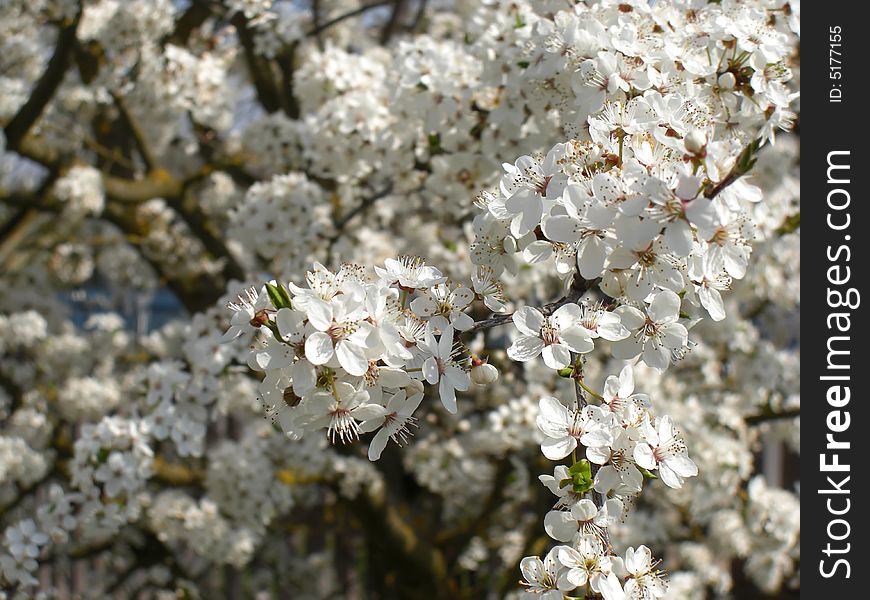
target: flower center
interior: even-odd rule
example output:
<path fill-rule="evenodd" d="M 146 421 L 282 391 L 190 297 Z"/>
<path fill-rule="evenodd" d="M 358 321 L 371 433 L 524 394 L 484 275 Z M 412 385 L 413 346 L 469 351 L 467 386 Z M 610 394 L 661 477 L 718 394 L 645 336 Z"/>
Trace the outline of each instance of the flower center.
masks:
<path fill-rule="evenodd" d="M 334 445 L 337 437 L 343 444 L 357 440 L 359 435 L 359 427 L 357 422 L 350 414 L 349 410 L 338 405 L 329 413 L 331 418 L 327 434 Z"/>
<path fill-rule="evenodd" d="M 550 324 L 549 320 L 545 320 L 540 332 L 541 337 L 545 345 L 550 345 L 560 343 L 559 332 L 557 329 Z"/>

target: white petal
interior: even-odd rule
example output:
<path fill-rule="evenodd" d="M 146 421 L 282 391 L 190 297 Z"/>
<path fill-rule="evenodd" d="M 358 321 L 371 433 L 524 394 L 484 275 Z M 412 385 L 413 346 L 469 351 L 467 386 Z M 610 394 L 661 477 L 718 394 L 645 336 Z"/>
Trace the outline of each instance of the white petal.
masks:
<path fill-rule="evenodd" d="M 517 310 L 514 314 L 512 318 L 515 325 L 520 332 L 526 335 L 533 336 L 538 336 L 544 321 L 544 315 L 534 307 L 525 306 Z"/>
<path fill-rule="evenodd" d="M 682 487 L 682 479 L 671 469 L 664 463 L 660 465 L 659 472 L 659 476 L 663 483 L 671 488 L 678 489 Z"/>
<path fill-rule="evenodd" d="M 680 303 L 680 299 L 678 295 L 672 291 L 668 290 L 663 290 L 655 295 L 647 311 L 650 317 L 653 321 L 658 323 L 675 321 L 679 317 Z"/>
<path fill-rule="evenodd" d="M 526 362 L 540 355 L 544 347 L 544 343 L 539 337 L 528 335 L 518 338 L 507 350 L 508 357 L 513 360 L 521 362 Z"/>
<path fill-rule="evenodd" d="M 622 360 L 629 360 L 638 356 L 643 350 L 643 343 L 639 336 L 631 336 L 622 340 L 614 342 L 611 347 L 611 352 L 614 358 Z"/>
<path fill-rule="evenodd" d="M 563 243 L 571 243 L 579 239 L 579 231 L 578 222 L 574 219 L 566 215 L 559 215 L 544 219 L 542 226 L 542 230 L 545 236 L 551 241 Z"/>
<path fill-rule="evenodd" d="M 369 444 L 368 455 L 369 460 L 374 462 L 378 460 L 386 446 L 389 436 L 386 430 L 383 428 L 377 432 Z"/>
<path fill-rule="evenodd" d="M 458 309 L 462 309 L 469 305 L 474 298 L 474 292 L 465 287 L 460 287 L 452 292 L 452 306 Z"/>
<path fill-rule="evenodd" d="M 439 381 L 440 375 L 436 359 L 433 356 L 424 361 L 422 368 L 422 372 L 427 382 L 433 385 Z"/>
<path fill-rule="evenodd" d="M 546 437 L 541 444 L 541 450 L 545 457 L 550 460 L 560 460 L 571 454 L 577 448 L 577 441 L 572 437 L 566 436 L 561 438 L 554 438 Z"/>
<path fill-rule="evenodd" d="M 454 387 L 444 378 L 442 378 L 439 384 L 439 396 L 444 407 L 449 413 L 454 414 L 457 412 L 457 406 Z"/>
<path fill-rule="evenodd" d="M 438 307 L 429 297 L 421 296 L 411 302 L 410 307 L 414 314 L 419 317 L 430 317 L 437 311 Z"/>
<path fill-rule="evenodd" d="M 552 538 L 558 541 L 565 542 L 570 542 L 576 534 L 578 529 L 576 520 L 573 519 L 570 513 L 563 511 L 549 511 L 546 515 L 544 521 L 544 528 L 547 534 Z"/>
<path fill-rule="evenodd" d="M 305 354 L 307 359 L 314 365 L 322 365 L 328 362 L 332 357 L 334 353 L 333 343 L 331 337 L 324 333 L 318 331 L 312 334 L 306 339 L 305 346 Z"/>
<path fill-rule="evenodd" d="M 472 317 L 462 312 L 453 312 L 451 323 L 456 330 L 461 331 L 466 331 L 475 325 Z"/>
<path fill-rule="evenodd" d="M 670 323 L 659 326 L 659 334 L 661 341 L 665 347 L 674 350 L 681 348 L 686 345 L 688 338 L 688 332 L 685 326 L 680 323 Z"/>
<path fill-rule="evenodd" d="M 311 323 L 317 330 L 322 332 L 328 330 L 332 324 L 333 318 L 333 312 L 331 304 L 317 297 L 311 297 L 305 307 L 308 318 Z"/>
<path fill-rule="evenodd" d="M 570 351 L 567 346 L 560 344 L 552 344 L 544 347 L 541 353 L 544 362 L 549 368 L 557 370 L 566 367 L 570 362 Z"/>
<path fill-rule="evenodd" d="M 445 377 L 454 388 L 459 391 L 467 391 L 470 385 L 470 378 L 469 374 L 459 367 L 453 366 L 448 366 L 445 371 Z"/>
<path fill-rule="evenodd" d="M 301 312 L 282 307 L 276 314 L 276 322 L 280 335 L 286 340 L 298 333 L 304 320 L 304 316 Z"/>
<path fill-rule="evenodd" d="M 657 462 L 649 445 L 645 443 L 639 443 L 635 448 L 633 453 L 635 461 L 638 465 L 648 470 L 652 470 L 656 468 Z"/>
<path fill-rule="evenodd" d="M 343 340 L 336 345 L 335 350 L 340 365 L 350 374 L 356 376 L 362 376 L 368 371 L 368 362 L 364 348 L 352 343 L 347 340 Z"/>
<path fill-rule="evenodd" d="M 705 286 L 701 286 L 698 290 L 698 295 L 702 305 L 708 312 L 714 321 L 720 321 L 725 319 L 726 315 L 722 298 L 720 292 L 716 289 Z"/>
<path fill-rule="evenodd" d="M 578 248 L 577 255 L 577 265 L 581 275 L 587 279 L 593 279 L 599 277 L 603 271 L 607 256 L 607 246 L 605 242 L 596 236 L 591 236 L 584 241 Z"/>
<path fill-rule="evenodd" d="M 644 345 L 643 350 L 643 360 L 645 364 L 660 371 L 667 369 L 670 363 L 670 352 L 663 346 L 656 344 L 651 341 L 647 341 Z"/>
<path fill-rule="evenodd" d="M 568 410 L 557 398 L 550 396 L 545 396 L 539 402 L 540 416 L 547 421 L 552 423 L 557 424 L 563 428 L 567 428 Z"/>
<path fill-rule="evenodd" d="M 551 257 L 553 253 L 553 245 L 546 241 L 538 240 L 528 245 L 523 251 L 523 259 L 530 264 L 537 264 L 545 261 Z"/>
<path fill-rule="evenodd" d="M 359 421 L 368 422 L 380 420 L 381 422 L 388 412 L 383 406 L 376 404 L 369 403 L 358 406 L 351 411 L 352 416 Z"/>
<path fill-rule="evenodd" d="M 665 461 L 668 467 L 672 469 L 674 472 L 683 477 L 688 477 L 697 476 L 698 472 L 697 465 L 688 456 L 678 455 L 669 458 Z"/>
<path fill-rule="evenodd" d="M 590 335 L 589 331 L 584 328 L 578 327 L 571 327 L 560 332 L 560 338 L 565 345 L 575 352 L 580 353 L 586 353 L 591 352 L 594 348 L 594 343 Z"/>
<path fill-rule="evenodd" d="M 692 232 L 689 224 L 684 221 L 677 221 L 668 225 L 665 231 L 664 239 L 667 246 L 676 256 L 683 257 L 687 256 L 691 253 L 692 247 Z"/>

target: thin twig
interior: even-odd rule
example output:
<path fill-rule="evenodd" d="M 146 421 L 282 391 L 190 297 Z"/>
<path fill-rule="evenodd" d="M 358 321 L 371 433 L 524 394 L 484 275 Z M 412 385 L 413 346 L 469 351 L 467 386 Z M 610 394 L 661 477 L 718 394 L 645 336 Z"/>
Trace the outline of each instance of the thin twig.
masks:
<path fill-rule="evenodd" d="M 390 4 L 391 0 L 379 0 L 369 4 L 363 5 L 355 9 L 342 14 L 328 20 L 321 24 L 317 25 L 306 33 L 307 36 L 316 36 L 331 27 L 345 20 L 359 15 L 371 9 Z"/>
<path fill-rule="evenodd" d="M 755 425 L 767 422 L 800 417 L 800 408 L 796 409 L 790 409 L 779 412 L 772 412 L 753 415 L 744 417 L 744 421 L 749 425 Z"/>
<path fill-rule="evenodd" d="M 545 316 L 551 316 L 557 309 L 566 304 L 577 302 L 584 294 L 596 284 L 596 280 L 590 281 L 585 280 L 579 273 L 575 273 L 571 286 L 564 296 L 554 302 L 545 305 L 541 311 Z M 480 330 L 500 326 L 512 321 L 513 313 L 502 313 L 495 314 L 481 321 L 476 322 L 467 332 L 470 333 Z"/>

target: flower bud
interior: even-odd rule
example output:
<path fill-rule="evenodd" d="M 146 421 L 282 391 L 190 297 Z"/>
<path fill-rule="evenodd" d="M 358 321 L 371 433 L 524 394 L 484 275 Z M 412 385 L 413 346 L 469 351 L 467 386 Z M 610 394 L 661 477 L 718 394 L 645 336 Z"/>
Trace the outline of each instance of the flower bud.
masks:
<path fill-rule="evenodd" d="M 698 155 L 702 154 L 707 142 L 706 134 L 702 131 L 698 129 L 693 129 L 684 137 L 684 143 L 687 151 L 693 154 Z"/>
<path fill-rule="evenodd" d="M 499 373 L 496 367 L 487 363 L 482 363 L 472 367 L 470 374 L 471 379 L 475 384 L 482 385 L 488 385 L 494 382 L 498 379 Z"/>
<path fill-rule="evenodd" d="M 726 90 L 731 90 L 735 87 L 736 83 L 736 78 L 734 74 L 730 71 L 722 74 L 718 77 L 718 85 L 721 89 Z"/>

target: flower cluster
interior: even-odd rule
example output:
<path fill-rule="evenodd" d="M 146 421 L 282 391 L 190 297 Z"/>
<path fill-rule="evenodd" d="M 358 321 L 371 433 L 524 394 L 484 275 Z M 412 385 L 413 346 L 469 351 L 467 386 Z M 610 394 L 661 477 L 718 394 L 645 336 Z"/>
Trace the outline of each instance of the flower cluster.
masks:
<path fill-rule="evenodd" d="M 465 286 L 450 284 L 440 271 L 416 257 L 404 256 L 387 260 L 384 267 L 375 267 L 375 276 L 367 275 L 363 268 L 346 263 L 335 274 L 319 264 L 306 275 L 307 287 L 269 283 L 259 294 L 254 288 L 230 306 L 236 311 L 224 341 L 258 329 L 265 335 L 249 355 L 249 366 L 266 374 L 259 388 L 269 416 L 293 439 L 324 427 L 331 442 L 354 442 L 361 433 L 376 431 L 369 449 L 369 458 L 377 461 L 390 438 L 402 446 L 412 434 L 416 419 L 413 415 L 424 398 L 424 382 L 436 387 L 443 407 L 452 414 L 457 411 L 456 392 L 469 390 L 474 372 L 475 383 L 490 383 L 498 373 L 481 359 L 472 360 L 457 337 L 474 326 L 474 320 L 465 312 L 475 300 L 492 297 L 492 288 L 481 285 L 485 271 L 474 279 L 480 294 Z"/>
<path fill-rule="evenodd" d="M 627 365 L 619 375 L 607 377 L 602 396 L 586 389 L 572 408 L 565 406 L 552 396 L 541 399 L 537 424 L 544 436 L 540 449 L 548 459 L 558 461 L 571 456 L 571 466 L 557 465 L 553 475 L 540 475 L 539 480 L 558 498 L 555 507 L 545 516 L 544 527 L 549 537 L 569 545 L 555 547 L 542 562 L 538 557 L 526 557 L 521 567 L 530 591 L 541 593 L 570 591 L 582 586 L 611 600 L 627 598 L 655 598 L 664 595 L 665 587 L 648 548 L 629 549 L 624 559 L 613 554 L 608 527 L 623 518 L 626 500 L 641 492 L 644 477 L 659 478 L 670 488 L 681 488 L 685 477 L 698 475 L 696 464 L 688 457 L 686 445 L 677 435 L 670 418 L 652 416 L 650 397 L 634 391 L 633 369 Z M 577 448 L 584 449 L 585 458 L 577 459 Z M 578 378 L 577 385 L 586 388 Z"/>

